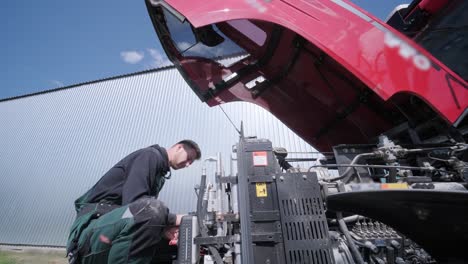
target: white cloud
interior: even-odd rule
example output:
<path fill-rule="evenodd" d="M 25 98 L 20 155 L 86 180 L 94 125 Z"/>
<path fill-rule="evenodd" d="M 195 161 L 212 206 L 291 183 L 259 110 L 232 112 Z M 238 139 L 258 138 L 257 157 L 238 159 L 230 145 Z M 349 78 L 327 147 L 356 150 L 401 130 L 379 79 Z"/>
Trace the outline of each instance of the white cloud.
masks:
<path fill-rule="evenodd" d="M 120 54 L 123 60 L 127 63 L 131 64 L 135 64 L 139 62 L 144 58 L 144 54 L 143 52 L 135 51 L 122 51 Z"/>
<path fill-rule="evenodd" d="M 51 80 L 50 82 L 56 87 L 63 87 L 64 85 L 64 83 L 60 81 L 56 80 Z"/>
<path fill-rule="evenodd" d="M 150 63 L 150 67 L 153 68 L 158 68 L 170 65 L 172 64 L 168 58 L 163 53 L 158 50 L 149 48 L 150 49 L 147 49 L 149 53 L 152 58 L 152 60 Z"/>
<path fill-rule="evenodd" d="M 191 47 L 192 46 L 194 45 L 187 42 L 178 42 L 177 44 L 178 48 L 182 51 L 184 51 Z"/>

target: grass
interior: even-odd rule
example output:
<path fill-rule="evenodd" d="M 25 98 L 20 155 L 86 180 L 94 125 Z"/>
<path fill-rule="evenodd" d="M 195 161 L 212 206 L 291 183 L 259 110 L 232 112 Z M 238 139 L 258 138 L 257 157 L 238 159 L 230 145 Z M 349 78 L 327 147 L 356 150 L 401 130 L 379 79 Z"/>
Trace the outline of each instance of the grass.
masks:
<path fill-rule="evenodd" d="M 0 264 L 13 264 L 16 262 L 8 256 L 5 252 L 0 252 Z"/>
<path fill-rule="evenodd" d="M 2 251 L 0 251 L 0 264 L 67 264 L 68 262 L 64 255 L 65 254 L 55 252 L 51 253 L 27 252 Z"/>

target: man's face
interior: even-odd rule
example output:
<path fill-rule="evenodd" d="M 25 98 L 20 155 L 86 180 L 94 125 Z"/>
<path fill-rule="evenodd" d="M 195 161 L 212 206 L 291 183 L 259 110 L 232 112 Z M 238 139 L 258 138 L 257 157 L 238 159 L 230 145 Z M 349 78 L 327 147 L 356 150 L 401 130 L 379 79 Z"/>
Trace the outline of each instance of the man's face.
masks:
<path fill-rule="evenodd" d="M 192 164 L 196 157 L 196 151 L 190 148 L 185 147 L 182 145 L 177 145 L 176 148 L 175 153 L 172 160 L 170 162 L 171 167 L 175 170 L 188 167 Z"/>

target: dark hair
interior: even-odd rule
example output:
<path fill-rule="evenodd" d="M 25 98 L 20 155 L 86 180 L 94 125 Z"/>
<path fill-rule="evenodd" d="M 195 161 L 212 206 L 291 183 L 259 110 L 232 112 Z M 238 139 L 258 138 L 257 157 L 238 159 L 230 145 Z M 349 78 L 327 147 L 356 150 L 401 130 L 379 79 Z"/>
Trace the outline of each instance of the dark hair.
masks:
<path fill-rule="evenodd" d="M 201 152 L 200 148 L 197 143 L 191 140 L 186 139 L 181 141 L 180 141 L 176 144 L 181 144 L 185 146 L 183 147 L 187 147 L 192 149 L 195 150 L 196 154 L 196 155 L 195 159 L 198 160 L 201 158 Z"/>

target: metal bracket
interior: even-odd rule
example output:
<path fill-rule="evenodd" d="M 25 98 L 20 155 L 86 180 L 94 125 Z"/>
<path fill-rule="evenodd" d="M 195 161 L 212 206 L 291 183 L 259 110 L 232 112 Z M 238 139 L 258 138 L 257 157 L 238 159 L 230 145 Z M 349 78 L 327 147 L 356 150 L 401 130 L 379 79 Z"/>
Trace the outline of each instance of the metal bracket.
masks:
<path fill-rule="evenodd" d="M 218 222 L 238 222 L 240 221 L 239 216 L 238 214 L 228 213 L 224 214 L 220 214 L 216 216 Z"/>
<path fill-rule="evenodd" d="M 252 242 L 271 242 L 278 243 L 283 241 L 283 239 L 281 233 L 272 233 L 268 234 L 252 234 Z"/>
<path fill-rule="evenodd" d="M 224 176 L 226 177 L 220 177 L 219 179 L 221 184 L 222 183 L 226 183 L 237 184 L 238 182 L 237 176 Z"/>
<path fill-rule="evenodd" d="M 235 243 L 240 241 L 240 238 L 237 236 L 218 236 L 216 237 L 195 237 L 194 239 L 194 243 L 198 245 L 207 245 L 224 244 Z"/>
<path fill-rule="evenodd" d="M 268 183 L 273 182 L 273 177 L 271 176 L 252 176 L 249 178 L 249 182 L 254 183 L 260 182 L 265 183 L 263 182 Z"/>

